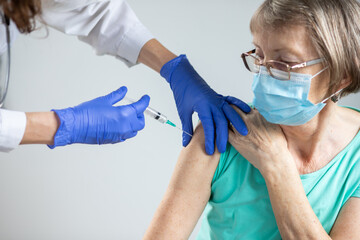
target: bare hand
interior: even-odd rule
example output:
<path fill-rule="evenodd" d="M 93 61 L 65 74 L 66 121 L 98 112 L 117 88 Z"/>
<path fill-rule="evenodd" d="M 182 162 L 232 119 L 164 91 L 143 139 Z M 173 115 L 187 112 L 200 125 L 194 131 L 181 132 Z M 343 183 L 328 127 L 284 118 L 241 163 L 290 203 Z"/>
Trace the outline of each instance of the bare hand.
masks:
<path fill-rule="evenodd" d="M 236 108 L 235 109 L 244 121 L 249 131 L 247 136 L 244 136 L 237 132 L 235 128 L 230 124 L 229 137 L 229 141 L 236 150 L 240 153 L 263 174 L 270 169 L 279 168 L 282 164 L 291 160 L 291 155 L 287 147 L 287 141 L 279 125 L 273 124 L 268 122 L 262 117 L 258 111 L 254 109 L 250 113 L 246 114 Z"/>

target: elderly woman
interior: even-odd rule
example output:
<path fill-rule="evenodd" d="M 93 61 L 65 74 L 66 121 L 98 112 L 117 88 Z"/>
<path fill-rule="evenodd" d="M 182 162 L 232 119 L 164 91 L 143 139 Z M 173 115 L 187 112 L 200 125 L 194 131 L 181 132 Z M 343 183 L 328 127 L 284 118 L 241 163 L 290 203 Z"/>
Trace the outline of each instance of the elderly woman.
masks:
<path fill-rule="evenodd" d="M 204 139 L 202 125 L 198 126 L 192 141 L 181 153 L 168 189 L 145 235 L 144 239 L 187 239 L 204 210 L 204 217 L 198 239 L 348 239 L 360 239 L 360 110 L 348 107 L 341 107 L 336 104 L 338 97 L 357 92 L 360 88 L 360 4 L 355 0 L 266 0 L 253 16 L 250 26 L 255 49 L 243 54 L 244 65 L 254 74 L 252 90 L 254 94 L 253 109 L 247 113 L 239 111 L 249 130 L 247 137 L 240 135 L 231 124 L 229 132 L 229 143 L 225 153 L 208 156 L 203 148 Z M 239 106 L 239 101 L 228 98 L 229 102 Z"/>

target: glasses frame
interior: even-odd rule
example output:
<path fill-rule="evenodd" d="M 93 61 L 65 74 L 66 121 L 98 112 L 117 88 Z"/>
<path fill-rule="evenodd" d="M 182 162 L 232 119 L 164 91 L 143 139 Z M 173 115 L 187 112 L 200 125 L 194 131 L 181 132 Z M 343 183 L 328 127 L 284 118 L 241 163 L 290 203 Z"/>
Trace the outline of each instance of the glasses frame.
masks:
<path fill-rule="evenodd" d="M 252 50 L 241 54 L 245 67 L 251 72 L 250 68 L 247 62 L 246 57 L 251 57 L 253 58 L 260 63 L 260 66 L 265 66 L 270 75 L 275 78 L 278 79 L 277 77 L 273 75 L 272 71 L 271 73 L 271 68 L 278 70 L 279 69 L 274 68 L 272 64 L 272 63 L 276 63 L 284 65 L 287 69 L 288 77 L 287 79 L 279 79 L 280 80 L 290 80 L 291 74 L 291 70 L 296 69 L 304 68 L 305 67 L 314 65 L 320 63 L 324 61 L 324 58 L 321 58 L 308 61 L 304 62 L 291 66 L 289 64 L 279 61 L 274 60 L 270 60 L 265 62 L 256 57 L 252 55 L 256 52 L 256 48 Z"/>
<path fill-rule="evenodd" d="M 0 12 L 1 24 L 4 24 L 6 29 L 6 33 L 7 51 L 7 64 L 6 71 L 7 71 L 5 79 L 5 89 L 4 94 L 0 99 L 0 108 L 2 107 L 7 94 L 8 90 L 10 75 L 11 50 L 10 47 L 10 29 L 9 31 L 10 22 L 9 18 L 1 11 Z"/>

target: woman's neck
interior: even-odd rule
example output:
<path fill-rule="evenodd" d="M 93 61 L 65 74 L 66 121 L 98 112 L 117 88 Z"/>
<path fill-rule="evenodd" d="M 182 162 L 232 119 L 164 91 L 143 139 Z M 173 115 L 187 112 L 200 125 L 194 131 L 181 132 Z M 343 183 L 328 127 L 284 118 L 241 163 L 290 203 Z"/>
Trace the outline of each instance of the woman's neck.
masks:
<path fill-rule="evenodd" d="M 331 101 L 329 101 L 322 111 L 309 122 L 300 126 L 286 126 L 280 125 L 284 133 L 288 143 L 288 148 L 294 159 L 298 167 L 299 173 L 302 174 L 313 172 L 326 165 L 337 153 L 336 146 L 338 142 L 339 133 L 341 133 L 340 125 L 341 126 L 345 125 L 341 121 L 338 113 L 339 107 Z"/>

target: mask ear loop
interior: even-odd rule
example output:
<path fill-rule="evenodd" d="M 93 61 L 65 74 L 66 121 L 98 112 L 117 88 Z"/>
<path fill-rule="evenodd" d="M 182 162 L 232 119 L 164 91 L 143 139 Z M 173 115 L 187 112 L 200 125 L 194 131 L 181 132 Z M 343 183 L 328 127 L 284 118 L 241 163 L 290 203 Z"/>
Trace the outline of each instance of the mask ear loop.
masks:
<path fill-rule="evenodd" d="M 338 94 L 344 89 L 341 89 L 339 90 L 327 98 L 322 101 L 321 103 L 325 103 L 327 100 L 331 98 L 331 100 L 335 103 L 339 101 L 339 96 Z M 314 78 L 323 72 L 327 69 L 328 69 L 328 66 L 326 67 L 313 76 L 312 79 Z"/>
<path fill-rule="evenodd" d="M 344 89 L 345 88 L 341 89 L 336 92 L 327 98 L 322 101 L 321 103 L 325 103 L 328 99 L 330 99 L 335 103 L 339 101 L 339 93 L 344 90 Z"/>
<path fill-rule="evenodd" d="M 312 79 L 319 75 L 327 69 L 330 68 L 328 66 L 324 68 L 314 75 L 313 75 L 311 79 Z"/>

